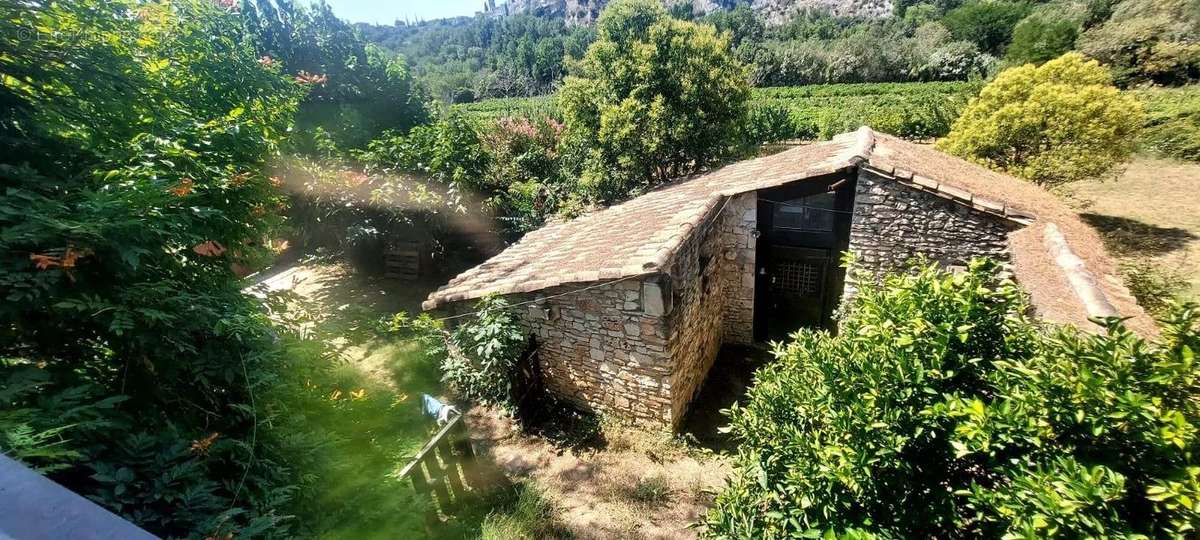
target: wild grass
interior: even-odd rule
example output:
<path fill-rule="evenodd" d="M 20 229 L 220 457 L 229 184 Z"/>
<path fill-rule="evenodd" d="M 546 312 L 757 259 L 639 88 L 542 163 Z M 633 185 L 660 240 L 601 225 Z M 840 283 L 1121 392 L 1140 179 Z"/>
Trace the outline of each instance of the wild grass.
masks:
<path fill-rule="evenodd" d="M 480 540 L 539 539 L 562 538 L 571 537 L 557 520 L 557 510 L 553 502 L 549 500 L 544 491 L 532 486 L 524 485 L 516 487 L 516 498 L 510 504 L 502 506 L 488 515 L 482 524 L 479 535 Z"/>

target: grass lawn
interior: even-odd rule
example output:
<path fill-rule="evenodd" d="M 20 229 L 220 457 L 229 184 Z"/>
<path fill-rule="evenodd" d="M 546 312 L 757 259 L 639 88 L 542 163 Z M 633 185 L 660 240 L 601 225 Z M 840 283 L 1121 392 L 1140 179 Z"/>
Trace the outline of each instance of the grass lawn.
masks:
<path fill-rule="evenodd" d="M 1149 266 L 1159 272 L 1166 284 L 1174 284 L 1174 293 L 1184 298 L 1200 301 L 1200 164 L 1188 162 L 1137 156 L 1117 179 L 1079 182 L 1064 188 L 1083 218 L 1101 232 L 1110 251 L 1123 261 L 1128 280 L 1130 271 Z"/>
<path fill-rule="evenodd" d="M 308 339 L 293 344 L 292 370 L 302 380 L 286 386 L 277 399 L 288 411 L 280 420 L 296 426 L 296 432 L 311 438 L 312 451 L 289 460 L 310 478 L 293 510 L 304 534 L 329 539 L 369 539 L 424 538 L 423 507 L 414 498 L 410 483 L 395 476 L 432 436 L 432 424 L 419 409 L 421 393 L 442 396 L 439 366 L 415 340 L 381 331 L 378 321 L 399 311 L 414 313 L 435 283 L 403 283 L 358 276 L 340 261 L 308 260 L 265 279 L 262 286 L 287 295 L 286 308 L 277 315 L 287 324 L 302 331 Z M 522 537 L 544 537 L 554 527 L 554 508 L 537 492 L 517 483 L 483 495 L 434 534 L 439 538 L 481 538 Z"/>

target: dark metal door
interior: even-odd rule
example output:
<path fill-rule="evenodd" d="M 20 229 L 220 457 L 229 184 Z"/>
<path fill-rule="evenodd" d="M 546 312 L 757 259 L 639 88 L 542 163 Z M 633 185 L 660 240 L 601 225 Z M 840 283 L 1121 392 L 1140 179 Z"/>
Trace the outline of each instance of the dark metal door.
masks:
<path fill-rule="evenodd" d="M 768 340 L 784 340 L 788 333 L 802 327 L 820 327 L 823 323 L 826 300 L 828 276 L 832 263 L 830 250 L 779 246 L 773 246 L 768 270 L 770 309 L 769 316 L 773 322 L 768 325 Z"/>
<path fill-rule="evenodd" d="M 848 247 L 850 218 L 854 194 L 853 177 L 835 175 L 759 192 L 757 257 L 755 288 L 755 340 L 785 340 L 789 334 L 802 327 L 832 327 L 832 313 L 841 295 L 845 272 L 840 266 L 840 254 Z"/>

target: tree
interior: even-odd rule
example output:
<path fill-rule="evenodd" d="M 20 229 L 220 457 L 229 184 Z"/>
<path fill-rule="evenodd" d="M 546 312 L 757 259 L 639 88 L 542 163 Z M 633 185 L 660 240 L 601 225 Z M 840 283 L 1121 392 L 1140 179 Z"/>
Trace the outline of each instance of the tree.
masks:
<path fill-rule="evenodd" d="M 627 196 L 631 191 L 702 169 L 726 156 L 739 144 L 736 135 L 745 115 L 749 93 L 744 67 L 731 57 L 729 35 L 719 35 L 712 27 L 671 19 L 656 0 L 618 0 L 607 7 L 597 22 L 597 39 L 567 79 L 559 99 L 570 139 L 588 147 L 582 167 L 582 185 L 594 199 L 609 201 Z"/>
<path fill-rule="evenodd" d="M 955 122 L 950 134 L 937 145 L 944 150 L 987 166 L 1043 184 L 1068 182 L 1106 173 L 1129 156 L 1142 123 L 1143 109 L 1136 99 L 1121 93 L 1113 86 L 1110 74 L 1094 60 L 1088 60 L 1078 53 L 1069 53 L 1040 66 L 1026 65 L 1004 71 L 973 100 Z"/>
<path fill-rule="evenodd" d="M 242 0 L 243 21 L 260 54 L 279 64 L 284 72 L 293 73 L 305 72 L 321 77 L 301 105 L 295 144 L 300 151 L 316 154 L 316 143 L 308 136 L 318 128 L 326 131 L 340 149 L 362 148 L 368 142 L 387 130 L 405 131 L 428 120 L 424 93 L 414 79 L 403 59 L 365 42 L 348 23 L 338 18 L 327 3 L 321 2 L 310 6 L 272 0 Z"/>
<path fill-rule="evenodd" d="M 1200 80 L 1200 4 L 1200 0 L 1126 0 L 1116 4 L 1110 18 L 1105 22 L 1084 32 L 1079 41 L 1079 51 L 1110 66 L 1118 83 L 1124 85 L 1151 82 L 1159 84 L 1183 84 Z"/>
<path fill-rule="evenodd" d="M 1009 64 L 1017 65 L 1028 63 L 1040 64 L 1058 57 L 1074 49 L 1080 26 L 1078 22 L 1064 18 L 1034 14 L 1021 21 L 1014 29 L 1012 41 L 1006 51 L 1005 59 Z"/>
<path fill-rule="evenodd" d="M 1013 29 L 1029 10 L 1026 4 L 999 0 L 973 0 L 948 12 L 942 21 L 951 32 L 955 39 L 972 41 L 977 44 L 982 51 L 998 57 L 1010 39 Z"/>
<path fill-rule="evenodd" d="M 1200 403 L 1195 400 L 1200 372 L 1194 353 L 1200 345 L 1200 313 L 1194 305 L 1177 308 L 1164 322 L 1161 340 L 1149 343 L 1110 318 L 1099 335 L 1068 327 L 1047 329 L 1029 318 L 1024 296 L 1015 284 L 996 278 L 997 264 L 977 259 L 961 274 L 926 266 L 886 277 L 880 285 L 867 276 L 837 334 L 804 329 L 775 349 L 776 361 L 759 370 L 745 400 L 729 410 L 731 432 L 740 445 L 732 478 L 707 517 L 707 535 L 722 538 L 905 538 L 1184 537 L 1200 519 L 1196 498 L 1200 493 Z"/>

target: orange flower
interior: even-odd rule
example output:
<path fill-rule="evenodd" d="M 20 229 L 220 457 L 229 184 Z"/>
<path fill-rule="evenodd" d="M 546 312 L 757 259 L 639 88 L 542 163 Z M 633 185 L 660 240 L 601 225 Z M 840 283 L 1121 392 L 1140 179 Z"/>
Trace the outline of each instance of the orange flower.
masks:
<path fill-rule="evenodd" d="M 54 255 L 50 253 L 30 254 L 30 260 L 34 262 L 37 269 L 42 270 L 46 270 L 52 268 L 62 268 L 66 269 L 75 267 L 78 259 L 88 254 L 84 251 L 76 250 L 69 245 L 64 251 L 62 256 Z"/>
<path fill-rule="evenodd" d="M 214 432 L 206 437 L 198 440 L 194 440 L 191 445 L 191 449 L 195 454 L 206 455 L 211 447 L 220 436 L 218 432 Z"/>
<path fill-rule="evenodd" d="M 193 251 L 201 256 L 210 257 L 214 257 L 222 255 L 227 249 L 218 242 L 211 240 L 209 240 L 193 247 Z"/>
<path fill-rule="evenodd" d="M 251 177 L 251 173 L 247 172 L 243 172 L 235 175 L 231 179 L 231 184 L 234 186 L 240 186 L 246 183 Z"/>
<path fill-rule="evenodd" d="M 169 189 L 171 193 L 179 197 L 182 197 L 191 194 L 194 190 L 194 182 L 192 179 L 184 177 L 177 186 Z"/>
<path fill-rule="evenodd" d="M 275 61 L 272 57 L 268 55 L 263 55 L 259 60 L 260 65 L 264 67 L 271 67 L 275 65 Z"/>
<path fill-rule="evenodd" d="M 295 82 L 302 84 L 310 84 L 312 85 L 323 84 L 327 82 L 327 76 L 323 74 L 311 74 L 303 70 L 301 70 L 295 77 Z"/>
<path fill-rule="evenodd" d="M 283 180 L 277 176 L 271 176 L 270 179 L 271 184 L 275 187 L 278 188 L 282 187 L 284 184 Z"/>

